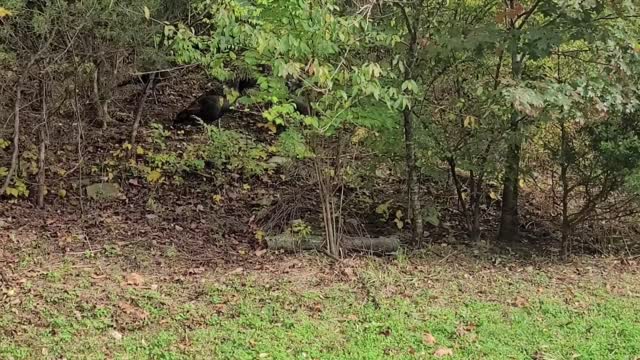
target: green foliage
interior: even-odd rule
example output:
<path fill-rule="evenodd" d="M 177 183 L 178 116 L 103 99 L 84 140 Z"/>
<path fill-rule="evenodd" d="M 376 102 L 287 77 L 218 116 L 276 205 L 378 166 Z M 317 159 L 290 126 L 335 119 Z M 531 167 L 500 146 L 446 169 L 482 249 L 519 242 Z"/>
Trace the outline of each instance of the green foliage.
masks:
<path fill-rule="evenodd" d="M 209 141 L 204 150 L 206 160 L 212 163 L 215 169 L 232 171 L 241 173 L 247 176 L 260 175 L 266 170 L 266 165 L 265 161 L 268 155 L 267 150 L 264 145 L 256 143 L 253 139 L 237 132 L 207 125 L 205 127 Z"/>
<path fill-rule="evenodd" d="M 303 135 L 299 132 L 293 129 L 289 129 L 281 134 L 279 137 L 277 145 L 278 152 L 283 156 L 292 158 L 301 159 L 312 157 L 313 153 L 305 143 Z"/>
<path fill-rule="evenodd" d="M 28 188 L 25 182 L 18 178 L 13 180 L 12 184 L 7 187 L 5 191 L 6 195 L 12 197 L 13 199 L 24 198 L 28 197 L 30 193 Z"/>

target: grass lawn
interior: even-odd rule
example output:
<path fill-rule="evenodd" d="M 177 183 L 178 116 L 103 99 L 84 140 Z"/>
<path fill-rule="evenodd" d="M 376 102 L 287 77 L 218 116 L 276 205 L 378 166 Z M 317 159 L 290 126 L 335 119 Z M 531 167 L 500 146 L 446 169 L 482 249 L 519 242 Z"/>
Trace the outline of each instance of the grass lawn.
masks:
<path fill-rule="evenodd" d="M 133 265 L 117 257 L 87 257 L 81 256 L 31 258 L 23 260 L 14 282 L 3 287 L 0 317 L 0 359 L 430 359 L 439 357 L 453 359 L 636 359 L 640 357 L 640 287 L 636 269 L 607 259 L 561 265 L 555 264 L 513 264 L 497 266 L 468 257 L 381 260 L 377 259 L 350 260 L 335 266 L 315 256 L 264 256 L 261 262 L 243 267 L 190 268 L 188 262 L 161 266 L 152 256 Z"/>

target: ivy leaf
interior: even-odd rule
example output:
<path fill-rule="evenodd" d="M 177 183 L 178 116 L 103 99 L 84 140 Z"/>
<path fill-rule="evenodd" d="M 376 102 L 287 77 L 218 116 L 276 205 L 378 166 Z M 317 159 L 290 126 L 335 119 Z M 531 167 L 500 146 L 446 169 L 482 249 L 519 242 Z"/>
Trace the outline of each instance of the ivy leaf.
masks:
<path fill-rule="evenodd" d="M 143 7 L 144 16 L 146 20 L 150 20 L 150 11 L 148 7 L 146 6 Z"/>

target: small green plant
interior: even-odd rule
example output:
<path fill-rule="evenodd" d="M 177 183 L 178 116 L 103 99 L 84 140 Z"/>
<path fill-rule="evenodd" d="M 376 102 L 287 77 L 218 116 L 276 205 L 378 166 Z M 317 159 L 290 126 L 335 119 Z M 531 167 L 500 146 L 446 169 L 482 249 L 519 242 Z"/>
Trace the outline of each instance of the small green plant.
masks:
<path fill-rule="evenodd" d="M 268 154 L 266 147 L 255 142 L 252 138 L 231 130 L 220 129 L 214 126 L 209 126 L 205 125 L 208 137 L 208 143 L 206 146 L 206 160 L 212 164 L 217 169 L 226 169 L 233 171 L 240 172 L 248 176 L 260 175 L 265 171 L 266 167 L 265 161 Z"/>
<path fill-rule="evenodd" d="M 15 199 L 28 197 L 30 193 L 29 190 L 23 180 L 17 178 L 13 180 L 13 184 L 7 187 L 5 191 L 6 194 Z"/>
<path fill-rule="evenodd" d="M 163 150 L 167 147 L 166 138 L 170 136 L 170 132 L 164 129 L 163 125 L 156 123 L 151 123 L 151 138 L 153 143 Z"/>
<path fill-rule="evenodd" d="M 295 234 L 300 236 L 304 238 L 310 235 L 311 235 L 312 231 L 311 227 L 301 219 L 295 219 L 297 220 L 293 220 L 289 229 L 292 234 Z"/>

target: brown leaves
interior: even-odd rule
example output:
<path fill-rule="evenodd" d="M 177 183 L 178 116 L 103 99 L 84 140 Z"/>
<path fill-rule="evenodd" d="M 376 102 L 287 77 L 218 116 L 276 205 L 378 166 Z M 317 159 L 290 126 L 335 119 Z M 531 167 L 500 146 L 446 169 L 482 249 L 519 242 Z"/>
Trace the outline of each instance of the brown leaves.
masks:
<path fill-rule="evenodd" d="M 349 267 L 347 267 L 342 269 L 342 273 L 351 281 L 355 280 L 357 277 L 353 268 Z"/>
<path fill-rule="evenodd" d="M 471 334 L 475 331 L 476 327 L 477 326 L 473 323 L 466 324 L 468 325 L 460 324 L 456 329 L 456 333 L 459 337 L 463 337 Z"/>
<path fill-rule="evenodd" d="M 129 316 L 135 320 L 144 320 L 148 318 L 149 314 L 143 309 L 137 307 L 128 303 L 121 301 L 119 302 L 118 303 L 118 308 L 125 314 Z"/>
<path fill-rule="evenodd" d="M 527 299 L 520 296 L 517 296 L 513 302 L 513 304 L 514 306 L 520 308 L 524 308 L 529 306 L 529 303 Z"/>
<path fill-rule="evenodd" d="M 443 347 L 441 347 L 435 351 L 433 355 L 438 358 L 448 357 L 449 356 L 453 356 L 453 350 L 449 348 Z"/>
<path fill-rule="evenodd" d="M 122 333 L 119 332 L 115 330 L 111 330 L 110 332 L 109 330 L 109 335 L 115 339 L 117 341 L 118 341 L 122 340 L 123 336 Z"/>
<path fill-rule="evenodd" d="M 127 285 L 134 286 L 139 286 L 143 285 L 144 281 L 144 277 L 139 274 L 135 273 L 131 273 L 126 275 L 125 276 L 125 281 Z"/>
<path fill-rule="evenodd" d="M 512 8 L 507 8 L 500 10 L 496 13 L 496 23 L 500 24 L 504 24 L 508 20 L 511 22 L 515 22 L 518 18 L 526 12 L 524 6 L 519 2 L 515 2 Z"/>
<path fill-rule="evenodd" d="M 430 333 L 425 333 L 423 336 L 423 342 L 425 345 L 432 346 L 436 344 L 437 342 L 436 338 Z"/>

